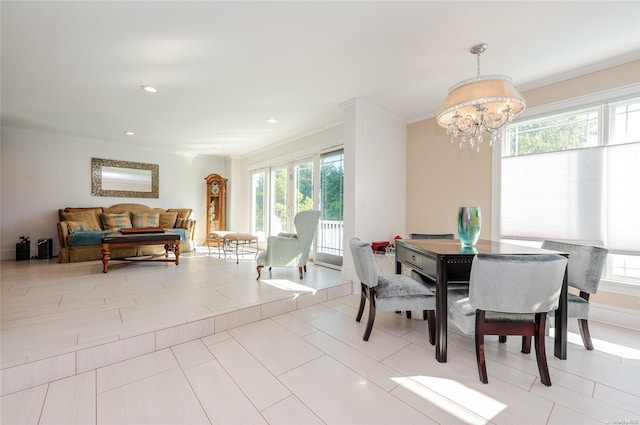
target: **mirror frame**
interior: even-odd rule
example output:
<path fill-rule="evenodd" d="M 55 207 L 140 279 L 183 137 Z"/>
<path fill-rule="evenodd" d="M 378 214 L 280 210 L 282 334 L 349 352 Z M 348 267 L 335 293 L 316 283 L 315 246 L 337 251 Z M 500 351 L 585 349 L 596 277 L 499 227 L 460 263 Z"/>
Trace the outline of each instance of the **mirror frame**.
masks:
<path fill-rule="evenodd" d="M 159 198 L 159 165 L 126 161 L 92 158 L 91 167 L 92 196 L 111 197 L 151 198 Z M 102 167 L 111 167 L 138 170 L 147 170 L 151 171 L 151 192 L 121 190 L 102 190 Z"/>

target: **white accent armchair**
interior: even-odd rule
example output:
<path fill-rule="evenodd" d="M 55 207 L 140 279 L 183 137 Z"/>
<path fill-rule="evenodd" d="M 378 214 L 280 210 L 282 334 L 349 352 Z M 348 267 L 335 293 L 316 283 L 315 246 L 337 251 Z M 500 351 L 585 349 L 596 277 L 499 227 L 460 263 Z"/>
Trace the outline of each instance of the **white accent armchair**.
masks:
<path fill-rule="evenodd" d="M 257 258 L 257 271 L 258 275 L 257 280 L 261 278 L 261 271 L 263 267 L 268 266 L 270 271 L 273 266 L 280 267 L 298 267 L 300 280 L 303 278 L 303 270 L 306 274 L 306 266 L 312 242 L 316 232 L 321 212 L 317 210 L 310 210 L 297 213 L 294 219 L 296 233 L 280 233 L 276 236 L 270 236 L 267 240 L 267 249 L 259 254 Z"/>

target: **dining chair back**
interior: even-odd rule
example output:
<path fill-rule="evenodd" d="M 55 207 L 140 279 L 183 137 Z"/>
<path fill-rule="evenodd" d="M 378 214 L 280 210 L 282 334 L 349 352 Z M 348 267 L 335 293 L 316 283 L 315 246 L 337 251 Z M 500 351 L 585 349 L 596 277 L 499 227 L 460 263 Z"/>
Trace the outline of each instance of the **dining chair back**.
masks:
<path fill-rule="evenodd" d="M 547 312 L 557 309 L 568 258 L 556 254 L 522 255 L 477 254 L 474 258 L 472 265 L 469 284 L 469 303 L 476 311 L 475 334 L 475 343 L 477 362 L 480 380 L 484 383 L 488 383 L 485 358 L 484 335 L 511 335 L 534 336 L 537 361 L 542 383 L 550 387 L 551 382 L 546 359 L 545 342 L 545 325 Z"/>

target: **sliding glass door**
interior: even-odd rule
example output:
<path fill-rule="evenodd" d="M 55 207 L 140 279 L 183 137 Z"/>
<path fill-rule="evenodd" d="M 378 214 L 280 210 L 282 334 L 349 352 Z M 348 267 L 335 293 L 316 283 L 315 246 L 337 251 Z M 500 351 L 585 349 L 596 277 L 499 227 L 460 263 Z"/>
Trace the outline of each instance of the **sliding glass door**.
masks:
<path fill-rule="evenodd" d="M 343 150 L 338 150 L 297 161 L 252 171 L 251 175 L 252 187 L 252 205 L 251 232 L 257 234 L 260 240 L 264 240 L 271 235 L 276 235 L 281 232 L 295 232 L 293 219 L 298 212 L 314 209 L 320 209 L 322 213 L 314 247 L 311 251 L 318 263 L 339 267 L 342 263 L 343 215 L 344 159 Z"/>
<path fill-rule="evenodd" d="M 266 231 L 268 223 L 268 220 L 266 216 L 266 199 L 267 194 L 265 189 L 265 183 L 267 179 L 267 171 L 263 169 L 254 171 L 251 174 L 251 180 L 252 184 L 251 193 L 251 208 L 252 212 L 251 217 L 251 233 L 257 236 L 259 240 L 264 240 L 266 237 Z"/>
<path fill-rule="evenodd" d="M 320 155 L 320 208 L 322 212 L 317 240 L 317 262 L 334 266 L 341 266 L 343 257 L 344 187 L 344 155 L 343 150 L 339 150 Z"/>
<path fill-rule="evenodd" d="M 285 231 L 289 232 L 289 224 L 290 208 L 289 201 L 291 198 L 289 195 L 289 166 L 281 166 L 276 168 L 272 168 L 270 174 L 269 219 L 270 223 L 269 232 L 270 235 L 276 235 L 280 232 Z"/>

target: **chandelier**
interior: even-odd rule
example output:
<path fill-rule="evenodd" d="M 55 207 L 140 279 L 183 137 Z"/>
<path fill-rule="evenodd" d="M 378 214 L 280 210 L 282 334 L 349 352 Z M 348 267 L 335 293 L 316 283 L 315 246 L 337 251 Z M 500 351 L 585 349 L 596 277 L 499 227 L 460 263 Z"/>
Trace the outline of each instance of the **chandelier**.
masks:
<path fill-rule="evenodd" d="M 460 82 L 452 87 L 443 103 L 437 116 L 437 121 L 439 125 L 447 129 L 447 134 L 451 134 L 451 142 L 458 141 L 460 149 L 468 142 L 470 147 L 478 152 L 484 140 L 484 131 L 490 135 L 490 147 L 501 139 L 501 129 L 524 111 L 526 103 L 521 94 L 513 87 L 511 78 L 503 75 L 480 75 L 480 55 L 487 49 L 488 45 L 483 43 L 474 46 L 470 49 L 471 53 L 477 56 L 477 76 Z"/>

